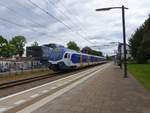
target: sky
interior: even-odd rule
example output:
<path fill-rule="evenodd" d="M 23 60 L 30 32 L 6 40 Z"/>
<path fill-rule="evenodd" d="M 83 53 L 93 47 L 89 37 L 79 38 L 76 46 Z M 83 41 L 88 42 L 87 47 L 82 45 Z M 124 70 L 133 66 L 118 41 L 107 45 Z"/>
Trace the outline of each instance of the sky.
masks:
<path fill-rule="evenodd" d="M 123 5 L 129 8 L 129 9 L 125 11 L 126 29 L 126 33 L 127 41 L 138 27 L 147 19 L 150 12 L 150 0 L 91 0 L 0 0 L 0 34 L 4 37 L 9 40 L 13 37 L 17 35 L 22 35 L 27 38 L 27 42 L 26 46 L 30 46 L 33 42 L 38 41 L 39 45 L 51 43 L 55 43 L 65 45 L 70 41 L 74 41 L 78 44 L 80 48 L 87 46 L 91 47 L 94 49 L 102 51 L 106 56 L 106 54 L 110 55 L 114 53 L 117 48 L 117 43 L 122 42 L 122 20 L 121 9 L 115 9 L 107 11 L 97 12 L 96 13 L 95 9 L 99 8 L 119 6 L 119 7 Z M 116 43 L 111 43 L 115 41 Z"/>

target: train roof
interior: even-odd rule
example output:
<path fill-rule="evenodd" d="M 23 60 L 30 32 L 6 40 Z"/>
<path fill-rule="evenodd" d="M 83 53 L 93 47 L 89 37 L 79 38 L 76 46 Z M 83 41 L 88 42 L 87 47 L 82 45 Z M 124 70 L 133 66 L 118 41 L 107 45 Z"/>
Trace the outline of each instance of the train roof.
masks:
<path fill-rule="evenodd" d="M 90 56 L 96 57 L 99 58 L 105 58 L 103 56 L 99 56 L 88 54 L 80 52 L 74 50 L 68 49 L 66 47 L 66 52 L 72 53 L 85 55 Z"/>
<path fill-rule="evenodd" d="M 49 47 L 52 48 L 66 48 L 62 45 L 51 43 L 49 44 L 44 44 L 43 46 Z"/>
<path fill-rule="evenodd" d="M 103 58 L 105 57 L 93 55 L 80 52 L 76 51 L 77 50 L 73 50 L 63 47 L 65 48 L 53 48 L 54 50 L 58 50 L 57 49 L 61 51 L 63 51 L 69 53 L 79 54 L 82 55 L 80 54 L 84 55 L 91 56 L 99 58 Z"/>

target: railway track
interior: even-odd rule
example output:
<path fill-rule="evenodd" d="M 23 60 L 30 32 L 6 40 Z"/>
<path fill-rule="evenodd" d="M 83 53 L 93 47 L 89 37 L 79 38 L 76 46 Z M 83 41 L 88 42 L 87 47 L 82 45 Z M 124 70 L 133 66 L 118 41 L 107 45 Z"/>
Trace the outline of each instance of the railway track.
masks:
<path fill-rule="evenodd" d="M 20 80 L 16 80 L 4 83 L 1 83 L 0 85 L 0 89 L 4 89 L 9 88 L 11 87 L 20 85 L 25 84 L 36 81 L 48 78 L 56 76 L 56 74 L 57 74 L 57 77 L 60 73 L 52 73 L 54 74 L 48 74 L 35 77 L 32 77 Z"/>
<path fill-rule="evenodd" d="M 46 79 L 48 78 L 52 78 L 53 77 L 62 75 L 66 73 L 68 73 L 68 74 L 73 72 L 71 71 L 67 72 L 62 72 L 64 73 L 60 72 L 57 72 L 50 74 L 43 75 L 35 77 L 32 77 L 20 80 L 16 80 L 4 83 L 1 83 L 0 86 L 0 90 L 6 89 L 9 88 L 16 86 L 22 85 L 33 82 Z M 81 71 L 88 68 L 92 67 L 94 66 L 89 66 L 85 67 L 81 69 L 77 69 L 73 71 L 74 72 L 76 72 L 80 70 Z"/>

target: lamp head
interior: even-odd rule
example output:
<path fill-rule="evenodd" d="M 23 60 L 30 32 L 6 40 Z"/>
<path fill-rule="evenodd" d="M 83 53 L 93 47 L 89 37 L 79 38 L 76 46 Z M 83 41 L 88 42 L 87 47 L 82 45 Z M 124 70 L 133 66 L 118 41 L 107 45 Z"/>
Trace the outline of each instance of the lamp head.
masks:
<path fill-rule="evenodd" d="M 96 11 L 107 11 L 113 8 L 99 8 L 101 9 L 96 9 Z"/>

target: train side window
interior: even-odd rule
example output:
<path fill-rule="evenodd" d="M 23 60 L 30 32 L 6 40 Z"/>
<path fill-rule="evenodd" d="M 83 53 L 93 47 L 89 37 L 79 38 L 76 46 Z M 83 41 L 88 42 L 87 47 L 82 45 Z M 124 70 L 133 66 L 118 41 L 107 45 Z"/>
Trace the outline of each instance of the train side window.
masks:
<path fill-rule="evenodd" d="M 81 59 L 81 56 L 79 54 L 78 56 L 78 61 L 82 60 Z"/>
<path fill-rule="evenodd" d="M 69 53 L 65 53 L 64 58 L 67 58 L 68 54 Z"/>

